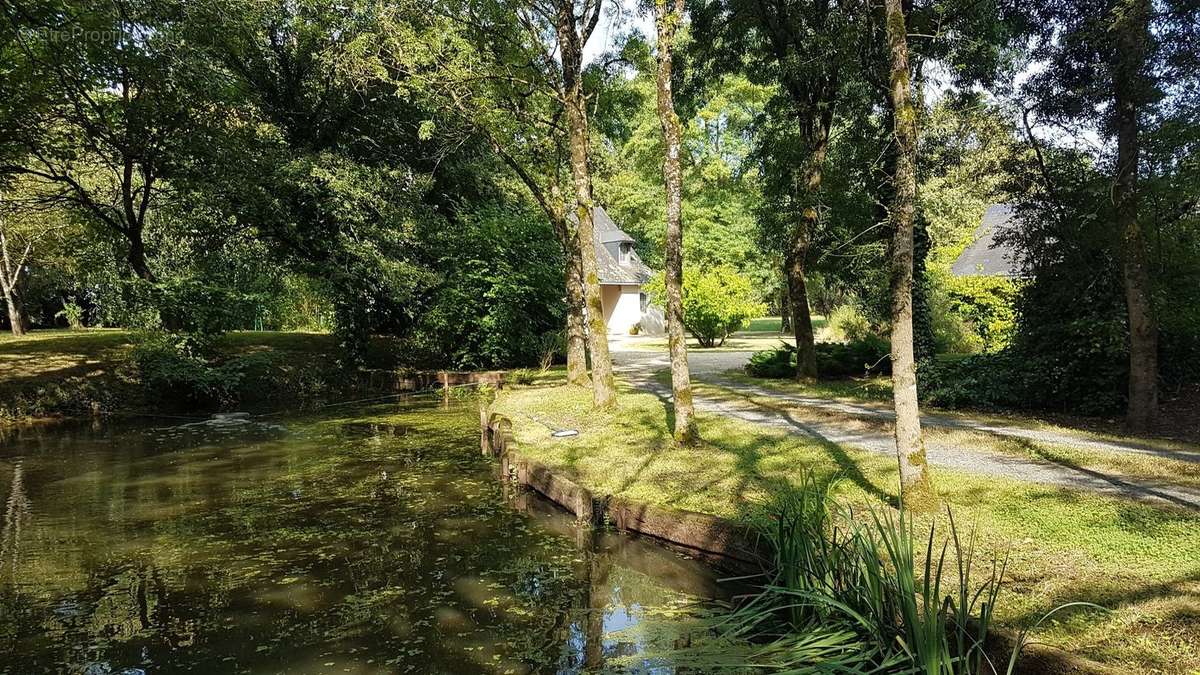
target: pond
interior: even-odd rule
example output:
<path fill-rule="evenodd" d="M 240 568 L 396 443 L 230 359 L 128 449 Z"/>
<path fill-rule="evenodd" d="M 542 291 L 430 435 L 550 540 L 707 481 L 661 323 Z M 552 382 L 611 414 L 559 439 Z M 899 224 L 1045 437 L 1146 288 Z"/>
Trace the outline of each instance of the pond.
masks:
<path fill-rule="evenodd" d="M 415 401 L 307 417 L 228 419 L 206 422 L 166 419 L 6 431 L 0 438 L 0 673 L 148 674 L 153 673 L 478 673 L 673 672 L 668 649 L 699 599 L 722 594 L 713 571 L 693 559 L 644 540 L 577 529 L 570 518 L 530 495 L 513 495 L 496 479 L 494 464 L 478 454 L 477 412 L 467 407 Z"/>

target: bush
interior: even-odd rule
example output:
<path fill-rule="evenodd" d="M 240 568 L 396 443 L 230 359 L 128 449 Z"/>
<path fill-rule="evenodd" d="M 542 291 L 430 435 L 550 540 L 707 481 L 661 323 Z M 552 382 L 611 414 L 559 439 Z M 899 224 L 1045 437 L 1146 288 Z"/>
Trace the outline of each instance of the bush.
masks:
<path fill-rule="evenodd" d="M 866 338 L 871 332 L 870 322 L 862 311 L 856 304 L 849 303 L 838 306 L 828 315 L 826 324 L 821 333 L 821 342 L 850 342 Z"/>
<path fill-rule="evenodd" d="M 685 270 L 682 293 L 684 326 L 697 340 L 702 347 L 720 346 L 730 334 L 747 326 L 751 318 L 763 315 L 766 311 L 766 306 L 758 300 L 750 281 L 728 266 L 719 266 L 701 271 L 693 268 Z M 656 303 L 665 306 L 665 286 L 663 277 L 660 273 L 649 286 L 649 290 Z"/>
<path fill-rule="evenodd" d="M 80 305 L 73 301 L 68 301 L 63 303 L 63 309 L 56 313 L 54 318 L 63 318 L 67 321 L 68 327 L 72 330 L 80 330 L 84 328 L 84 310 Z"/>
<path fill-rule="evenodd" d="M 867 336 L 847 344 L 831 343 L 819 343 L 815 345 L 818 373 L 822 377 L 844 377 L 883 374 L 890 374 L 890 345 L 875 334 Z M 795 376 L 797 355 L 796 347 L 781 343 L 780 348 L 756 352 L 745 367 L 746 373 L 754 377 L 771 378 L 789 378 Z"/>
<path fill-rule="evenodd" d="M 558 345 L 554 336 L 560 333 L 565 322 L 562 253 L 549 223 L 539 215 L 489 206 L 462 215 L 457 227 L 439 233 L 432 246 L 439 257 L 438 268 L 451 271 L 433 291 L 407 343 L 419 366 L 479 369 L 537 365 L 554 360 Z"/>
<path fill-rule="evenodd" d="M 1057 354 L 1031 354 L 1012 348 L 995 354 L 981 354 L 964 357 L 943 357 L 920 363 L 918 377 L 919 393 L 922 401 L 937 406 L 953 408 L 1014 409 L 1054 411 L 1090 415 L 1110 414 L 1119 410 L 1125 401 L 1123 391 L 1110 385 L 1121 380 L 1124 367 L 1124 362 L 1099 363 L 1088 373 L 1076 372 L 1072 361 L 1060 361 Z"/>
<path fill-rule="evenodd" d="M 961 318 L 976 336 L 983 351 L 996 352 L 1009 345 L 1012 340 L 1016 327 L 1015 301 L 1019 288 L 1017 282 L 1008 278 L 989 276 L 971 276 L 955 277 L 951 276 L 945 281 L 945 293 L 949 311 L 955 316 Z M 937 332 L 938 309 L 935 305 L 935 335 Z M 944 334 L 940 338 L 949 337 Z"/>
<path fill-rule="evenodd" d="M 941 407 L 954 408 L 993 408 L 1022 407 L 1023 389 L 1020 375 L 1013 370 L 1020 365 L 1015 363 L 1010 354 L 984 354 L 961 357 L 942 357 L 921 362 L 918 367 L 918 384 L 920 399 L 924 402 Z"/>
<path fill-rule="evenodd" d="M 225 364 L 214 364 L 194 352 L 187 339 L 160 333 L 144 339 L 134 347 L 130 357 L 138 380 L 147 391 L 148 399 L 205 407 L 219 407 L 234 402 L 243 378 L 243 365 L 236 360 Z"/>

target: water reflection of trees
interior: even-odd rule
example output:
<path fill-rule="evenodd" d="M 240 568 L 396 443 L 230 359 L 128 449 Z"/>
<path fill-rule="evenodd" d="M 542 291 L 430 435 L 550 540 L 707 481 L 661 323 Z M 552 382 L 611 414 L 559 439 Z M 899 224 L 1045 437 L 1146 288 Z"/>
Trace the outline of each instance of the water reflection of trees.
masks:
<path fill-rule="evenodd" d="M 17 581 L 23 533 L 28 527 L 31 514 L 31 505 L 24 488 L 24 473 L 23 464 L 19 461 L 14 464 L 12 479 L 5 503 L 4 521 L 0 531 L 0 582 L 7 578 L 13 582 Z"/>
<path fill-rule="evenodd" d="M 37 672 L 47 662 L 79 672 L 100 661 L 126 665 L 154 662 L 158 669 L 187 668 L 201 672 L 226 672 L 234 668 L 262 670 L 305 670 L 306 657 L 341 648 L 394 659 L 397 641 L 420 652 L 402 655 L 402 664 L 435 664 L 445 672 L 475 672 L 510 663 L 516 671 L 553 669 L 566 648 L 572 671 L 581 671 L 637 649 L 638 641 L 606 639 L 605 615 L 614 599 L 631 607 L 657 592 L 647 583 L 644 596 L 626 579 L 622 555 L 583 537 L 568 522 L 561 531 L 512 512 L 498 495 L 500 489 L 472 447 L 474 430 L 457 419 L 422 412 L 361 430 L 377 443 L 337 428 L 284 443 L 258 442 L 181 450 L 161 446 L 146 432 L 102 438 L 75 431 L 71 441 L 30 437 L 21 474 L 10 476 L 0 463 L 0 492 L 6 487 L 2 548 L 5 575 L 20 569 L 28 596 L 16 598 L 12 584 L 0 583 L 0 652 L 13 651 L 15 672 Z M 470 629 L 460 634 L 441 630 L 437 614 L 445 608 L 464 618 Z M 36 532 L 30 530 L 29 494 L 38 505 Z"/>

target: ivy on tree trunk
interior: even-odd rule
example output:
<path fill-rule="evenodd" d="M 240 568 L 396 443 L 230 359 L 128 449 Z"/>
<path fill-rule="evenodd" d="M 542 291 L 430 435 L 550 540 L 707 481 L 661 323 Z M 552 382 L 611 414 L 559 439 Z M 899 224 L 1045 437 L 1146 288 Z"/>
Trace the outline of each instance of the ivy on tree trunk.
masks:
<path fill-rule="evenodd" d="M 1135 431 L 1147 431 L 1155 424 L 1158 409 L 1157 374 L 1158 331 L 1152 303 L 1149 274 L 1139 219 L 1140 196 L 1138 182 L 1140 151 L 1139 112 L 1146 87 L 1144 73 L 1151 36 L 1148 23 L 1151 9 L 1149 0 L 1130 0 L 1114 18 L 1113 26 L 1118 44 L 1115 51 L 1117 62 L 1113 71 L 1113 88 L 1117 125 L 1117 170 L 1112 191 L 1118 228 L 1122 242 L 1122 263 L 1130 346 L 1127 423 Z"/>

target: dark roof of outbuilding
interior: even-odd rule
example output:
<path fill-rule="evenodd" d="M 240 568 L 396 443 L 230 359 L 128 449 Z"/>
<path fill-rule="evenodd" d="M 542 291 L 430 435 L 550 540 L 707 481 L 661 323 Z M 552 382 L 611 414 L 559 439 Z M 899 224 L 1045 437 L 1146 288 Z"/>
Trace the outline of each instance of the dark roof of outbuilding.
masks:
<path fill-rule="evenodd" d="M 1006 204 L 996 204 L 988 208 L 975 232 L 973 241 L 960 255 L 950 269 L 955 276 L 988 276 L 1019 277 L 1023 276 L 1015 251 L 1010 243 L 996 240 L 996 236 L 999 232 L 1013 228 L 1017 225 L 1012 207 Z"/>
<path fill-rule="evenodd" d="M 619 243 L 634 243 L 633 238 L 619 228 L 603 208 L 598 206 L 593 208 L 594 238 L 594 247 L 600 284 L 614 284 L 637 285 L 648 282 L 652 276 L 652 272 L 642 261 L 635 250 L 632 251 L 629 264 L 621 265 L 604 244 Z M 573 213 L 570 218 L 576 220 Z"/>

